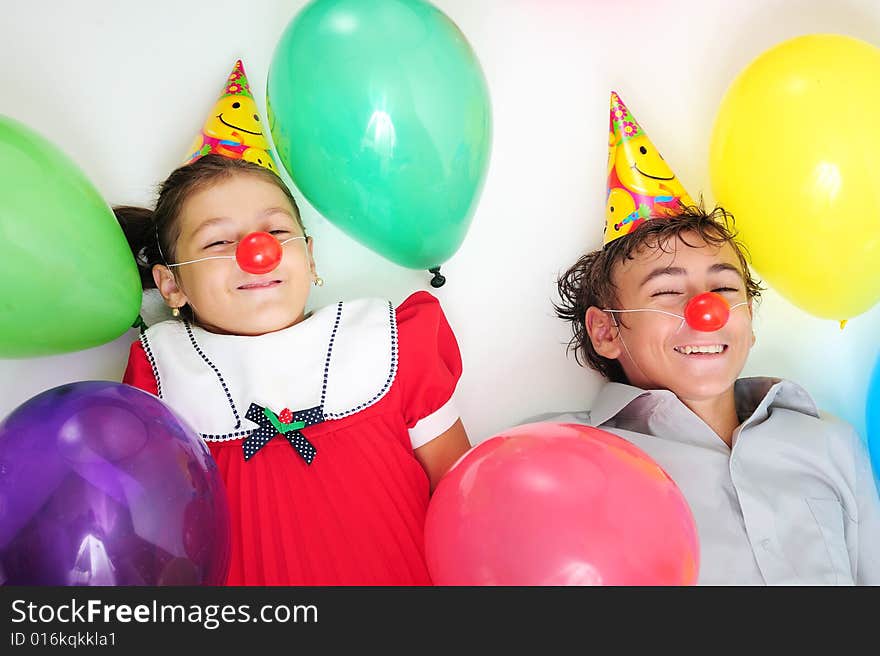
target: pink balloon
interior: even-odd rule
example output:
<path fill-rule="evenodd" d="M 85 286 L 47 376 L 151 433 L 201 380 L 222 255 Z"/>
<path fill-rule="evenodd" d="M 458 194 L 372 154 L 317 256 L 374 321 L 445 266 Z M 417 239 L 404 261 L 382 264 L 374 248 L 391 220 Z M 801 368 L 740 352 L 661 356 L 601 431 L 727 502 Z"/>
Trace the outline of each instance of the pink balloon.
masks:
<path fill-rule="evenodd" d="M 466 453 L 440 482 L 430 501 L 425 524 L 426 561 L 435 585 L 693 585 L 697 578 L 699 562 L 698 536 L 691 511 L 679 489 L 662 468 L 641 450 L 611 433 L 587 426 L 546 422 L 522 425 L 486 440 Z"/>

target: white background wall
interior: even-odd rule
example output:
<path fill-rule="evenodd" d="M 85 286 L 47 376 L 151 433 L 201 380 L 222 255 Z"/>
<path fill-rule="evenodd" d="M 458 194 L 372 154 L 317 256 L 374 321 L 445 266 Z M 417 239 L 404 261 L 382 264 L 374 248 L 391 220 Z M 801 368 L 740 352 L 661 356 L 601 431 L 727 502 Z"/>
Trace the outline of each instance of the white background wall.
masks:
<path fill-rule="evenodd" d="M 470 232 L 460 250 L 443 268 L 449 282 L 436 292 L 458 336 L 466 369 L 458 389 L 459 405 L 473 444 L 538 412 L 587 408 L 600 383 L 598 375 L 579 368 L 564 350 L 569 328 L 551 315 L 556 276 L 583 251 L 601 244 L 604 204 L 609 90 L 616 89 L 690 192 L 712 203 L 707 150 L 715 113 L 728 83 L 756 56 L 778 42 L 797 35 L 820 32 L 849 34 L 880 46 L 880 4 L 874 0 L 827 1 L 823 0 L 612 0 L 434 0 L 466 34 L 484 67 L 492 96 L 495 133 L 489 173 Z M 0 47 L 0 113 L 25 122 L 70 154 L 111 203 L 150 204 L 155 186 L 174 168 L 219 93 L 235 59 L 242 57 L 261 110 L 265 107 L 265 82 L 274 47 L 287 23 L 306 3 L 301 0 L 153 0 L 141 2 L 110 0 L 4 2 Z M 758 340 L 744 374 L 785 376 L 804 384 L 823 408 L 845 417 L 862 430 L 867 384 L 880 342 L 880 308 L 857 317 L 841 332 L 836 323 L 812 318 L 770 290 L 756 316 Z M 428 273 L 399 268 L 355 242 L 318 215 L 294 189 L 315 240 L 319 271 L 328 283 L 312 295 L 312 306 L 365 295 L 384 296 L 398 302 L 417 289 L 430 289 Z M 38 392 L 68 381 L 121 378 L 129 345 L 137 336 L 133 329 L 115 341 L 91 350 L 31 360 L 0 360 L 0 418 Z"/>

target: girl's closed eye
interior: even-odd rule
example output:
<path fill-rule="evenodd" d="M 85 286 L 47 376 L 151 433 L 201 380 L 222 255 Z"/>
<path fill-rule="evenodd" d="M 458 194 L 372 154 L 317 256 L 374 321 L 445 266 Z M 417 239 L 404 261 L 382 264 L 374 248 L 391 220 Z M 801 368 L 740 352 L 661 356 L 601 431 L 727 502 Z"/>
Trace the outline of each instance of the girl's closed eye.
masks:
<path fill-rule="evenodd" d="M 205 250 L 216 247 L 220 246 L 224 246 L 232 243 L 231 241 L 225 240 L 219 240 L 211 242 L 204 247 Z"/>
<path fill-rule="evenodd" d="M 735 293 L 740 291 L 739 290 L 738 288 L 731 287 L 726 286 L 722 287 L 714 288 L 712 291 L 716 293 L 731 292 Z"/>
<path fill-rule="evenodd" d="M 204 250 L 215 249 L 219 249 L 235 243 L 231 240 L 213 240 L 203 247 Z M 291 234 L 291 230 L 280 228 L 269 231 L 272 235 L 283 237 Z"/>

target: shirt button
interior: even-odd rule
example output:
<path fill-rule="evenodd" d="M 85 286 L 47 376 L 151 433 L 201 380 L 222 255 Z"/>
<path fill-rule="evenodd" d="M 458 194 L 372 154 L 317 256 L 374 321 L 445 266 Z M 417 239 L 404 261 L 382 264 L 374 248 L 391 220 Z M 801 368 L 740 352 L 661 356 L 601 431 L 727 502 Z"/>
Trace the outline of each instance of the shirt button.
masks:
<path fill-rule="evenodd" d="M 761 539 L 760 544 L 763 548 L 767 549 L 772 541 L 769 539 Z"/>

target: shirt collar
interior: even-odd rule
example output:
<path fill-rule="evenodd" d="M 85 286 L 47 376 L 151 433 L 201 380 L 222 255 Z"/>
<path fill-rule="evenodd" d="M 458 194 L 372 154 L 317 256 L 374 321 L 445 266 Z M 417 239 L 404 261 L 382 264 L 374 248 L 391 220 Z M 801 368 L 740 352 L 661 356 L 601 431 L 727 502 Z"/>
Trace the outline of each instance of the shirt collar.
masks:
<path fill-rule="evenodd" d="M 819 413 L 817 406 L 806 390 L 794 382 L 782 379 L 765 377 L 749 377 L 739 379 L 735 382 L 734 391 L 738 416 L 744 420 L 743 425 L 758 423 L 768 417 L 772 408 L 782 408 L 817 417 Z M 599 426 L 620 414 L 638 399 L 638 406 L 655 405 L 674 396 L 671 391 L 662 389 L 645 390 L 628 384 L 609 382 L 602 387 L 594 400 L 590 414 L 590 425 Z"/>
<path fill-rule="evenodd" d="M 590 425 L 599 426 L 607 422 L 627 407 L 638 398 L 649 398 L 661 390 L 645 390 L 631 385 L 614 382 L 607 382 L 599 391 L 593 402 L 590 412 Z"/>
<path fill-rule="evenodd" d="M 771 409 L 776 408 L 785 409 L 816 417 L 821 416 L 813 399 L 803 387 L 791 381 L 783 379 L 763 377 L 750 377 L 736 380 L 734 392 L 738 416 L 743 420 L 743 426 L 761 422 L 769 416 Z"/>

